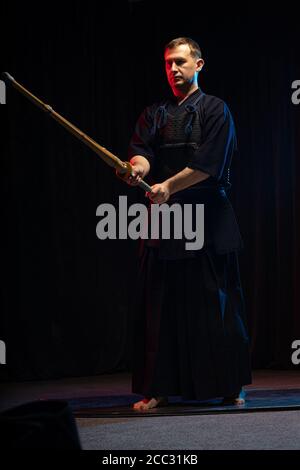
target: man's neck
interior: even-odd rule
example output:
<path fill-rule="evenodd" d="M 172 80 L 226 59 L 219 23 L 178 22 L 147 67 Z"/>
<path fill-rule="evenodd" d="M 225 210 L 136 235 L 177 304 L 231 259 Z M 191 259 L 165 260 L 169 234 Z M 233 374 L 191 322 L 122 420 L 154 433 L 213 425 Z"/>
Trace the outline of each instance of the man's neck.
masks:
<path fill-rule="evenodd" d="M 178 105 L 182 104 L 186 99 L 198 89 L 199 89 L 198 85 L 193 85 L 189 90 L 185 92 L 185 91 L 177 89 L 178 90 L 173 90 L 173 92 L 177 100 Z"/>

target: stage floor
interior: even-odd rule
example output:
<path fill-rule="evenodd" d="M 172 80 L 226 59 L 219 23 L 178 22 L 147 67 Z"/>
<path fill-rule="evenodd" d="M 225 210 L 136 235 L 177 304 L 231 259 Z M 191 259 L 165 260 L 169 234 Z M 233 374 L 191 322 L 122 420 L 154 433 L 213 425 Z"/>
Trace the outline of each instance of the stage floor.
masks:
<path fill-rule="evenodd" d="M 221 406 L 219 399 L 202 402 L 182 402 L 179 397 L 170 397 L 168 406 L 155 409 L 144 412 L 136 412 L 131 409 L 131 404 L 142 397 L 131 393 L 131 375 L 127 373 L 108 374 L 96 376 L 71 378 L 48 381 L 36 381 L 0 384 L 0 411 L 28 402 L 38 400 L 67 400 L 76 418 L 114 418 L 148 416 L 176 416 L 202 414 L 254 412 L 261 411 L 277 411 L 300 410 L 300 376 L 299 371 L 257 370 L 253 372 L 253 383 L 245 387 L 246 395 L 246 404 L 242 406 Z"/>

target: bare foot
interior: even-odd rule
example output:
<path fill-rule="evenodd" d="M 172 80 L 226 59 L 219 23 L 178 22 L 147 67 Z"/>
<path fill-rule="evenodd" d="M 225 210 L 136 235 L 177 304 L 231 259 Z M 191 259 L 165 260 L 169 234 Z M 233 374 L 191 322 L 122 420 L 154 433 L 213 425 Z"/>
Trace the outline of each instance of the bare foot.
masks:
<path fill-rule="evenodd" d="M 161 406 L 167 405 L 168 401 L 166 397 L 157 397 L 153 398 L 146 398 L 136 403 L 134 403 L 132 408 L 137 411 L 147 411 L 147 410 Z"/>
<path fill-rule="evenodd" d="M 235 405 L 240 406 L 245 405 L 245 397 L 246 395 L 244 391 L 242 389 L 239 393 L 231 396 L 225 397 L 223 398 L 222 405 Z"/>

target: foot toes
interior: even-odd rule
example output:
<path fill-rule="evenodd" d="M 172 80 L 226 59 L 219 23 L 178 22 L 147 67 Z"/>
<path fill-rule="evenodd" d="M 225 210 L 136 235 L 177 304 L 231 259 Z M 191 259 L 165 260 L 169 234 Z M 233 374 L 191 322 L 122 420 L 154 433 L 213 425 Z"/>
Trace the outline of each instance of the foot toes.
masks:
<path fill-rule="evenodd" d="M 238 394 L 223 398 L 222 405 L 233 405 L 240 406 L 245 405 L 245 393 L 242 389 Z"/>
<path fill-rule="evenodd" d="M 141 411 L 145 411 L 150 409 L 155 408 L 159 406 L 167 403 L 167 400 L 163 397 L 160 397 L 156 398 L 149 398 L 151 399 L 146 398 L 141 401 L 137 402 L 138 403 L 133 404 L 133 409 L 136 410 Z"/>

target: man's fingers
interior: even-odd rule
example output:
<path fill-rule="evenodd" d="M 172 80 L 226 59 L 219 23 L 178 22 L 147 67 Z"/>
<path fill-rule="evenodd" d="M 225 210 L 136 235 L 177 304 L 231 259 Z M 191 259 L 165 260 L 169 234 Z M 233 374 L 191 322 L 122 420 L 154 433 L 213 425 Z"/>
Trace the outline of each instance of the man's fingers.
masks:
<path fill-rule="evenodd" d="M 159 203 L 161 199 L 160 195 L 151 193 L 148 193 L 148 196 L 152 202 L 157 203 Z"/>
<path fill-rule="evenodd" d="M 130 185 L 134 186 L 138 185 L 141 181 L 142 180 L 141 175 L 140 177 L 137 173 L 133 173 L 127 177 L 127 181 Z"/>
<path fill-rule="evenodd" d="M 138 185 L 141 181 L 142 180 L 141 176 L 137 175 L 139 174 L 135 172 L 133 172 L 130 174 L 129 175 L 125 173 L 119 173 L 116 169 L 116 174 L 117 176 L 128 184 L 132 186 L 134 186 Z"/>

